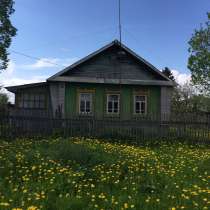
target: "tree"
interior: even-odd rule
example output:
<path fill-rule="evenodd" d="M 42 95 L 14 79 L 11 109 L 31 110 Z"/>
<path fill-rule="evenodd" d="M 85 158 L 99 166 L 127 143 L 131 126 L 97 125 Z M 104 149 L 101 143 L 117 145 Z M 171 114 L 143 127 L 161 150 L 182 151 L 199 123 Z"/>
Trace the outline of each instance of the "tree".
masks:
<path fill-rule="evenodd" d="M 191 40 L 190 38 L 189 45 L 190 45 L 189 50 L 190 56 L 188 60 L 188 68 L 190 69 L 192 76 L 192 83 L 197 86 L 200 90 L 206 92 L 207 94 L 210 93 L 210 13 L 208 13 L 208 20 L 205 24 L 205 26 L 201 26 L 199 30 L 195 30 L 194 34 L 193 34 Z"/>
<path fill-rule="evenodd" d="M 14 1 L 12 0 L 0 0 L 0 71 L 7 68 L 8 62 L 9 61 L 8 57 L 9 53 L 8 54 L 8 49 L 11 43 L 12 39 L 16 34 L 16 29 L 12 24 L 10 20 L 10 16 L 14 13 L 13 5 L 14 7 Z"/>
<path fill-rule="evenodd" d="M 186 83 L 183 85 L 177 85 L 174 90 L 173 92 L 172 99 L 172 112 L 175 113 L 179 114 L 180 113 L 193 113 L 206 112 L 210 112 L 210 97 L 208 97 L 202 94 L 198 94 L 197 90 L 194 87 L 191 83 Z"/>
<path fill-rule="evenodd" d="M 7 95 L 3 93 L 0 93 L 0 106 L 4 106 L 8 104 L 9 103 L 9 99 Z"/>
<path fill-rule="evenodd" d="M 175 81 L 174 75 L 173 74 L 171 70 L 167 67 L 164 67 L 166 68 L 162 70 L 162 73 L 166 76 L 173 81 Z"/>

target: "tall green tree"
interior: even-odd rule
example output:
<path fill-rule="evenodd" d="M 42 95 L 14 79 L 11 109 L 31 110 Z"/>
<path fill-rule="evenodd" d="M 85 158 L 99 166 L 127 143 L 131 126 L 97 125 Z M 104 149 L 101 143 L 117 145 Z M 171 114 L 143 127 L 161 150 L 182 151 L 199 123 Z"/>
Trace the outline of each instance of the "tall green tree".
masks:
<path fill-rule="evenodd" d="M 9 61 L 8 57 L 9 53 L 8 54 L 8 49 L 11 44 L 12 38 L 13 37 L 16 35 L 16 29 L 12 24 L 10 20 L 10 16 L 14 13 L 14 7 L 13 9 L 14 3 L 14 1 L 12 0 L 0 0 L 0 71 L 7 68 L 8 62 Z"/>
<path fill-rule="evenodd" d="M 190 56 L 188 62 L 188 68 L 190 69 L 192 76 L 192 83 L 198 87 L 201 91 L 204 91 L 209 94 L 210 92 L 210 13 L 206 13 L 208 14 L 208 19 L 204 26 L 202 25 L 201 25 L 200 29 L 196 30 L 195 31 L 190 40 L 189 43 L 190 46 L 189 49 Z"/>

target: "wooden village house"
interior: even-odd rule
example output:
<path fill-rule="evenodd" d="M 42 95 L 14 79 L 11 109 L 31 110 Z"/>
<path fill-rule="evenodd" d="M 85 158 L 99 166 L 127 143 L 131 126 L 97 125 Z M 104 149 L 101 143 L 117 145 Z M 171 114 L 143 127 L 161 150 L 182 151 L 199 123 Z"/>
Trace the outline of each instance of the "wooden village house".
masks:
<path fill-rule="evenodd" d="M 170 110 L 171 93 L 174 83 L 164 75 L 156 68 L 120 42 L 116 40 L 75 63 L 47 79 L 46 82 L 29 84 L 25 85 L 7 87 L 7 90 L 15 94 L 15 109 L 17 114 L 23 111 L 33 113 L 34 116 L 41 112 L 51 113 L 55 117 L 68 118 L 80 116 L 89 117 L 93 117 L 96 119 L 103 119 L 111 117 L 118 118 L 124 120 L 131 120 L 137 117 L 146 116 L 152 114 L 156 115 L 169 114 Z"/>

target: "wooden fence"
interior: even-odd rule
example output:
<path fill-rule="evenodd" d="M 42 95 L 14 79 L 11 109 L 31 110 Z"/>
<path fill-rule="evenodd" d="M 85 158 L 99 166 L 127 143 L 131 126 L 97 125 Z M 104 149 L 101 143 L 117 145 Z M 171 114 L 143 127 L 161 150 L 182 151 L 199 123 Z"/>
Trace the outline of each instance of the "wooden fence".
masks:
<path fill-rule="evenodd" d="M 57 135 L 67 137 L 74 136 L 95 137 L 108 138 L 131 139 L 140 140 L 138 141 L 149 139 L 183 139 L 196 140 L 210 142 L 210 116 L 204 116 L 185 114 L 179 115 L 153 116 L 138 118 L 134 118 L 131 120 L 123 120 L 116 118 L 105 118 L 102 120 L 97 119 L 86 116 L 82 117 L 76 117 L 68 119 L 59 119 L 43 116 L 34 117 L 26 116 L 0 116 L 0 138 L 32 137 Z"/>

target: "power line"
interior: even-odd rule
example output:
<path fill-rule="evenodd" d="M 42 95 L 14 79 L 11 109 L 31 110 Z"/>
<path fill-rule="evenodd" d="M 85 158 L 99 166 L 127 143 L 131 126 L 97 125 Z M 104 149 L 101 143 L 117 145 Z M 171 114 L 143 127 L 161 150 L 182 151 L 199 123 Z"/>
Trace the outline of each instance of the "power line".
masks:
<path fill-rule="evenodd" d="M 35 60 L 39 61 L 42 60 L 42 62 L 47 63 L 61 67 L 66 67 L 64 66 L 50 61 L 44 60 L 42 59 L 44 58 L 41 58 L 29 55 L 18 51 L 12 50 L 10 50 L 11 52 L 25 57 Z"/>
<path fill-rule="evenodd" d="M 127 34 L 131 37 L 132 40 L 137 41 L 135 42 L 139 44 L 139 39 L 131 32 L 124 27 L 124 31 L 128 33 Z M 157 58 L 161 60 L 165 63 L 167 61 L 158 55 L 155 55 Z M 151 53 L 152 49 L 151 52 L 149 49 L 147 50 L 146 51 Z"/>

